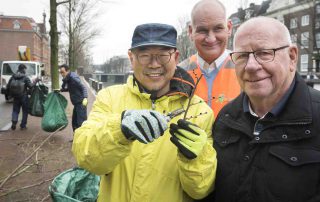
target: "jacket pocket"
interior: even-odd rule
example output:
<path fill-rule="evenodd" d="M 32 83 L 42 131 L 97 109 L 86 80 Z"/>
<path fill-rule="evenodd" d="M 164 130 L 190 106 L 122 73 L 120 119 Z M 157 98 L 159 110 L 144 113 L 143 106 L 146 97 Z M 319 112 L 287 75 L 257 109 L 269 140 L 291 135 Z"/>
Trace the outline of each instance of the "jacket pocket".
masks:
<path fill-rule="evenodd" d="M 315 149 L 296 148 L 292 148 L 284 146 L 272 146 L 269 151 L 270 153 L 283 161 L 288 164 L 292 166 L 301 166 L 307 164 L 316 163 L 320 163 L 320 151 L 314 150 Z"/>
<path fill-rule="evenodd" d="M 216 135 L 217 136 L 213 136 L 215 143 L 219 145 L 219 146 L 223 148 L 235 143 L 239 141 L 240 137 L 241 136 L 235 135 L 226 135 L 229 133 L 225 132 L 227 133 Z"/>
<path fill-rule="evenodd" d="M 216 183 L 217 187 L 220 183 L 223 184 L 228 184 L 230 183 L 225 180 L 233 177 L 230 176 L 235 176 L 238 171 L 238 164 L 236 164 L 236 163 L 240 157 L 239 154 L 240 156 L 239 150 L 241 150 L 241 146 L 237 143 L 240 141 L 240 136 L 234 135 L 232 133 L 228 133 L 228 130 L 224 131 L 226 132 L 220 133 L 216 133 L 214 137 L 214 147 L 217 153 L 217 159 L 218 163 L 217 170 L 217 179 L 219 179 L 219 183 L 217 185 Z"/>
<path fill-rule="evenodd" d="M 265 164 L 265 169 L 266 174 L 265 179 L 266 185 L 270 191 L 271 194 L 282 201 L 306 201 L 318 193 L 317 189 L 319 186 L 320 172 L 320 151 L 315 149 L 311 147 L 299 147 L 279 145 L 274 145 L 269 148 L 269 157 Z"/>

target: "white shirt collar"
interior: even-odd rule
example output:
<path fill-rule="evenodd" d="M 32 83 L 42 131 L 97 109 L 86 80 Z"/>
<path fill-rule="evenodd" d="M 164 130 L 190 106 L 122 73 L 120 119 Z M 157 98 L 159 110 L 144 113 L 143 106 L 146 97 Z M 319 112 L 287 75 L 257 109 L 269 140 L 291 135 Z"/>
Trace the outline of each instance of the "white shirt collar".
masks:
<path fill-rule="evenodd" d="M 205 70 L 208 73 L 212 72 L 216 67 L 220 68 L 222 64 L 228 56 L 231 51 L 230 51 L 226 49 L 223 53 L 223 54 L 218 57 L 215 61 L 210 64 L 208 64 L 205 60 L 200 57 L 198 53 L 197 54 L 197 60 L 201 70 Z M 208 66 L 208 68 L 203 68 L 204 66 Z"/>
<path fill-rule="evenodd" d="M 261 117 L 258 116 L 253 110 L 251 106 L 250 101 L 248 101 L 249 110 L 251 115 L 256 117 L 260 119 L 263 119 L 266 115 L 268 113 L 265 114 Z"/>

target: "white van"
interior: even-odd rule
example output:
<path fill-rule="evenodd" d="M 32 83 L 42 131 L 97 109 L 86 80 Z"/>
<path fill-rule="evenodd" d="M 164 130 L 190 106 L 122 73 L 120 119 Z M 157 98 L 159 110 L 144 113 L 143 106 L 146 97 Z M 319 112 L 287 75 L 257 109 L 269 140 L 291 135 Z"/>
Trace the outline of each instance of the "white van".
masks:
<path fill-rule="evenodd" d="M 10 99 L 9 95 L 7 94 L 6 85 L 7 85 L 9 80 L 14 73 L 16 73 L 20 64 L 24 64 L 27 68 L 26 71 L 26 75 L 31 79 L 29 80 L 33 81 L 37 78 L 41 78 L 41 71 L 43 66 L 40 62 L 30 61 L 3 61 L 1 67 L 1 79 L 0 83 L 1 87 L 1 94 L 4 94 L 7 101 Z"/>

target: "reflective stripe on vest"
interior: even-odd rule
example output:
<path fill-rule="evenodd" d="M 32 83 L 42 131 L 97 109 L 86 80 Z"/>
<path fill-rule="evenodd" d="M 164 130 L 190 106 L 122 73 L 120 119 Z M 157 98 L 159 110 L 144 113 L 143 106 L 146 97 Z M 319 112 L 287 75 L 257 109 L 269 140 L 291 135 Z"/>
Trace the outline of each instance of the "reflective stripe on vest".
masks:
<path fill-rule="evenodd" d="M 214 112 L 215 118 L 224 105 L 225 105 L 230 101 L 235 98 L 240 94 L 240 87 L 237 80 L 234 64 L 232 62 L 229 56 L 228 56 L 223 63 L 214 81 L 211 94 L 212 94 L 212 98 L 208 98 L 208 86 L 205 77 L 202 77 L 196 89 L 195 94 L 202 98 L 208 103 L 211 101 L 211 107 Z M 192 77 L 196 83 L 197 78 L 202 74 L 200 67 L 197 61 L 197 55 L 192 55 L 189 60 L 188 67 L 184 67 Z"/>

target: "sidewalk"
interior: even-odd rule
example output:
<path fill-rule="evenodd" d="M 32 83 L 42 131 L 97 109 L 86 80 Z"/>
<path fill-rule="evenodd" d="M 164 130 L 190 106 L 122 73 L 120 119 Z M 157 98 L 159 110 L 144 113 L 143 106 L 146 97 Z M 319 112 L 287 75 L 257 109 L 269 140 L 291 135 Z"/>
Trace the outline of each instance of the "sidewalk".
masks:
<path fill-rule="evenodd" d="M 71 123 L 73 106 L 70 101 L 68 92 L 61 93 L 68 101 L 68 105 L 66 111 L 69 123 L 67 127 L 53 135 L 16 173 L 19 173 L 12 176 L 0 189 L 0 202 L 11 201 L 51 201 L 51 197 L 49 195 L 48 188 L 53 178 L 62 172 L 77 165 L 71 151 L 72 143 L 68 141 L 73 140 L 73 133 Z M 41 117 L 36 117 L 28 115 L 28 119 L 27 130 L 21 131 L 19 127 L 14 131 L 9 130 L 5 132 L 0 132 L 0 183 L 20 165 L 51 133 L 46 132 L 41 129 Z M 95 97 L 87 84 L 88 94 L 88 115 L 95 99 Z"/>

